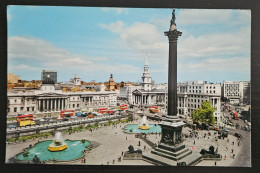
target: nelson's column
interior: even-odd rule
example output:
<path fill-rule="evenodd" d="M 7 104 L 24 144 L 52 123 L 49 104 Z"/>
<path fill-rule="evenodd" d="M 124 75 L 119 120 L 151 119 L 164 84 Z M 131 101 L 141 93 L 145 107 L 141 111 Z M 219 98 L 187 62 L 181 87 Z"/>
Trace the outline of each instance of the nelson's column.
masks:
<path fill-rule="evenodd" d="M 143 159 L 153 163 L 156 165 L 177 165 L 178 161 L 185 165 L 194 165 L 201 159 L 201 155 L 198 153 L 193 153 L 190 149 L 186 148 L 183 143 L 182 134 L 182 128 L 185 123 L 178 118 L 176 114 L 177 114 L 177 41 L 179 36 L 181 36 L 182 32 L 178 31 L 176 27 L 175 19 L 175 9 L 173 9 L 172 16 L 170 23 L 170 27 L 169 31 L 163 33 L 167 36 L 169 40 L 169 54 L 168 77 L 168 104 L 167 106 L 168 114 L 164 120 L 159 123 L 162 129 L 160 144 L 151 151 L 151 153 L 143 154 Z"/>

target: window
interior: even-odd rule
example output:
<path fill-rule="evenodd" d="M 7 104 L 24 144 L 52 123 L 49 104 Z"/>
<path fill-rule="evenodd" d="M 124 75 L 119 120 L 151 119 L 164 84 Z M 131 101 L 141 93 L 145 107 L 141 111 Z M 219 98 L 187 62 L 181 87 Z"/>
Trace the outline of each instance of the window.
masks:
<path fill-rule="evenodd" d="M 34 111 L 34 107 L 32 107 L 32 111 Z"/>
<path fill-rule="evenodd" d="M 77 104 L 77 107 L 79 107 L 79 104 Z"/>
<path fill-rule="evenodd" d="M 75 104 L 73 104 L 73 109 L 75 106 Z"/>
<path fill-rule="evenodd" d="M 27 107 L 27 111 L 30 111 L 30 107 Z"/>
<path fill-rule="evenodd" d="M 25 107 L 20 107 L 20 110 L 23 111 L 23 108 Z"/>
<path fill-rule="evenodd" d="M 14 112 L 17 112 L 17 107 L 14 107 Z"/>

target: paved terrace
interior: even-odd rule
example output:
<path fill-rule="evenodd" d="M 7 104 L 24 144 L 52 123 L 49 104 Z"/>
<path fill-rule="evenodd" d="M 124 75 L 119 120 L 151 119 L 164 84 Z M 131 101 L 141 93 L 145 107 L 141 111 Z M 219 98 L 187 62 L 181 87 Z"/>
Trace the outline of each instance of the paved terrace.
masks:
<path fill-rule="evenodd" d="M 71 135 L 67 134 L 63 134 L 63 139 L 77 140 L 86 139 L 92 142 L 93 146 L 91 150 L 86 152 L 86 163 L 82 163 L 79 161 L 70 164 L 89 165 L 131 165 L 153 165 L 149 163 L 142 160 L 125 160 L 121 159 L 120 163 L 117 158 L 122 157 L 122 151 L 127 151 L 129 145 L 133 145 L 135 149 L 136 148 L 141 148 L 144 153 L 150 153 L 152 149 L 149 145 L 145 143 L 142 139 L 136 138 L 134 134 L 128 134 L 124 133 L 122 128 L 126 125 L 126 123 L 122 123 L 117 125 L 98 128 L 92 131 L 85 131 L 73 133 Z M 217 161 L 217 166 L 230 166 L 236 159 L 232 159 L 231 149 L 234 148 L 235 158 L 236 158 L 243 154 L 240 150 L 243 144 L 238 147 L 236 137 L 229 135 L 229 143 L 226 137 L 223 141 L 222 139 L 215 140 L 216 135 L 214 135 L 214 131 L 210 131 L 211 136 L 201 137 L 209 131 L 198 131 L 198 138 L 186 138 L 184 142 L 186 146 L 194 152 L 199 152 L 203 148 L 208 149 L 211 144 L 216 148 L 218 147 L 218 152 L 222 155 L 223 159 L 221 161 Z M 31 144 L 35 144 L 39 139 L 23 143 L 7 145 L 6 150 L 6 162 L 9 158 L 13 157 Z M 146 137 L 151 141 L 158 144 L 160 140 L 160 134 L 151 134 Z M 207 161 L 203 161 L 196 166 L 214 166 L 215 161 Z M 185 127 L 183 130 L 183 133 L 189 133 L 190 128 Z M 132 123 L 138 124 L 140 120 L 140 116 L 134 116 L 139 119 Z M 153 121 L 147 121 L 150 123 L 158 123 Z M 52 140 L 51 136 L 50 138 L 41 140 Z M 140 140 L 141 146 L 137 146 Z M 234 140 L 235 145 L 231 145 Z M 144 151 L 144 146 L 147 148 Z"/>

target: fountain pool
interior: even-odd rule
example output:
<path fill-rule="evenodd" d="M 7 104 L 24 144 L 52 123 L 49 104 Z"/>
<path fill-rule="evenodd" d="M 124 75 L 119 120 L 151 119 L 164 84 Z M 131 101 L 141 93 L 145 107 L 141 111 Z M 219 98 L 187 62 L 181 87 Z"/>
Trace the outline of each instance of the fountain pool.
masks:
<path fill-rule="evenodd" d="M 83 156 L 83 151 L 89 149 L 86 147 L 90 146 L 91 143 L 89 141 L 85 141 L 83 144 L 81 141 L 77 140 L 78 141 L 65 140 L 65 142 L 67 145 L 67 149 L 62 151 L 56 152 L 52 152 L 48 150 L 49 145 L 52 143 L 52 140 L 48 140 L 46 141 L 40 142 L 36 144 L 32 147 L 31 148 L 27 148 L 25 149 L 29 152 L 28 156 L 24 156 L 24 152 L 20 153 L 17 155 L 16 155 L 15 159 L 20 160 L 32 160 L 36 154 L 38 158 L 42 161 L 52 160 L 53 159 L 61 161 L 66 161 L 73 160 L 79 158 Z"/>
<path fill-rule="evenodd" d="M 161 133 L 161 126 L 159 125 L 153 124 L 149 124 L 150 128 L 151 129 L 140 129 L 138 124 L 129 124 L 125 126 L 125 132 L 128 133 Z"/>

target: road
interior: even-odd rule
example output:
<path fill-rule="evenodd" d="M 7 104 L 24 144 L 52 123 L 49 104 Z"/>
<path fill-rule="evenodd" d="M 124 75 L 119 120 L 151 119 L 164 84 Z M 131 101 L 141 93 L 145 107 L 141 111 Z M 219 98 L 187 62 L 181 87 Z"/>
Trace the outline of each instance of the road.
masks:
<path fill-rule="evenodd" d="M 121 115 L 109 115 L 107 116 L 102 116 L 91 118 L 75 118 L 71 119 L 68 121 L 59 121 L 51 122 L 43 124 L 33 126 L 29 127 L 23 127 L 11 128 L 7 128 L 7 135 L 10 135 L 18 133 L 25 133 L 37 130 L 43 130 L 55 128 L 59 128 L 61 127 L 77 125 L 82 124 L 98 122 L 110 120 L 125 117 Z"/>
<path fill-rule="evenodd" d="M 242 128 L 247 125 L 242 119 L 236 120 L 232 119 L 232 118 L 229 112 L 225 111 L 224 110 L 224 114 L 231 120 L 234 125 L 239 124 L 239 126 L 236 130 L 236 128 L 229 128 L 231 134 L 238 133 L 242 135 L 241 143 L 241 147 L 242 147 L 239 154 L 236 157 L 234 161 L 230 166 L 239 167 L 250 167 L 251 165 L 251 131 L 247 131 Z"/>

